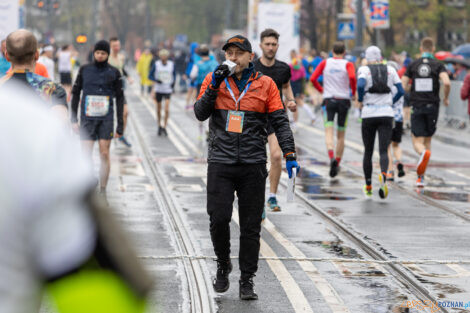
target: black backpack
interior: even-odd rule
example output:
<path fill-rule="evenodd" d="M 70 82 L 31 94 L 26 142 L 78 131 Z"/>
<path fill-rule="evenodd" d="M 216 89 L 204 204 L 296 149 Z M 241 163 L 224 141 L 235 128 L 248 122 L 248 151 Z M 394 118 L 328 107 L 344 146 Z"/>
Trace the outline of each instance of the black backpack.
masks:
<path fill-rule="evenodd" d="M 369 93 L 384 94 L 389 93 L 392 91 L 391 90 L 388 86 L 388 72 L 387 65 L 381 64 L 375 64 L 367 66 L 369 67 L 372 77 L 373 86 L 368 90 Z"/>

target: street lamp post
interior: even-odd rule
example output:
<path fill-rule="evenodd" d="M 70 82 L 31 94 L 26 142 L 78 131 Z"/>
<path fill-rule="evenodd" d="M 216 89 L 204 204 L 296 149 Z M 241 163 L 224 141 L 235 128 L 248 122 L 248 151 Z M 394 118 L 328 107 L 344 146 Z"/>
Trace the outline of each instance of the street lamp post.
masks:
<path fill-rule="evenodd" d="M 363 9 L 363 1 L 361 0 L 356 0 L 356 50 L 361 49 L 363 45 L 363 24 L 364 20 Z"/>

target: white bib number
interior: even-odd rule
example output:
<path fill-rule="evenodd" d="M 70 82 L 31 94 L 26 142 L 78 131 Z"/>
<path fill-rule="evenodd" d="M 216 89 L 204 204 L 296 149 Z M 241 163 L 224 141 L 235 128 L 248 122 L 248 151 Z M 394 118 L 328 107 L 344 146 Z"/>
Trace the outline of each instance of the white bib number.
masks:
<path fill-rule="evenodd" d="M 158 79 L 164 84 L 170 84 L 172 81 L 172 74 L 170 72 L 164 71 L 160 71 L 162 72 L 158 72 L 157 75 Z"/>
<path fill-rule="evenodd" d="M 102 117 L 107 115 L 109 110 L 109 96 L 92 96 L 88 95 L 90 96 L 86 96 L 85 107 L 85 113 L 87 117 Z"/>
<path fill-rule="evenodd" d="M 415 91 L 418 92 L 432 92 L 433 90 L 433 82 L 432 78 L 419 78 L 415 79 Z"/>

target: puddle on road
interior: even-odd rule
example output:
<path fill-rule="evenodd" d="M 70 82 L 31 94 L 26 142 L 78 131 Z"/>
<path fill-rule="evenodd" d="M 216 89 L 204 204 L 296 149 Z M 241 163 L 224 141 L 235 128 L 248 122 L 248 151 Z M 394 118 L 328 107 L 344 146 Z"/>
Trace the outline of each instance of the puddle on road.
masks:
<path fill-rule="evenodd" d="M 343 211 L 340 209 L 336 207 L 327 207 L 326 209 L 328 214 L 332 215 L 332 216 L 336 217 L 340 216 Z"/>
<path fill-rule="evenodd" d="M 424 284 L 430 285 L 434 288 L 441 292 L 443 297 L 440 298 L 446 298 L 445 294 L 454 294 L 465 293 L 466 291 L 459 288 L 455 286 L 448 284 L 439 283 L 430 281 L 415 273 L 413 273 L 416 279 L 420 282 Z"/>
<path fill-rule="evenodd" d="M 362 259 L 362 256 L 354 249 L 350 247 L 343 245 L 343 241 L 337 240 L 339 241 L 304 241 L 302 242 L 309 245 L 318 246 L 328 250 L 333 253 L 339 257 L 357 259 Z"/>
<path fill-rule="evenodd" d="M 328 187 L 329 186 L 339 185 L 339 180 L 330 180 L 325 178 L 319 174 L 309 169 L 304 168 L 300 173 L 300 178 L 297 185 L 302 191 L 307 194 L 309 199 L 314 200 L 352 200 L 356 199 L 355 197 L 345 196 L 341 195 L 339 192 L 330 190 Z"/>
<path fill-rule="evenodd" d="M 318 196 L 309 196 L 308 198 L 312 200 L 326 200 L 343 201 L 353 200 L 357 199 L 354 197 L 344 196 L 326 195 L 320 195 Z"/>
<path fill-rule="evenodd" d="M 463 202 L 470 203 L 470 194 L 462 192 L 463 193 L 457 192 L 445 192 L 435 191 L 423 189 L 416 189 L 417 193 L 421 195 L 427 196 L 433 199 L 437 200 L 441 200 L 457 202 Z"/>

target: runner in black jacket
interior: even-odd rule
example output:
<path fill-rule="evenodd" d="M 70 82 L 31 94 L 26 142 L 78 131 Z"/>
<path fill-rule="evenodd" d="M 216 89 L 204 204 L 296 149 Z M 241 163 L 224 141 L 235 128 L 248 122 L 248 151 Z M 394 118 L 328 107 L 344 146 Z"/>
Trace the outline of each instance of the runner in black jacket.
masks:
<path fill-rule="evenodd" d="M 72 95 L 72 114 L 71 118 L 74 130 L 79 133 L 79 127 L 82 143 L 82 147 L 91 159 L 94 144 L 96 140 L 99 140 L 100 155 L 101 160 L 100 179 L 100 192 L 104 198 L 110 170 L 110 161 L 109 154 L 111 139 L 114 137 L 119 138 L 123 133 L 123 108 L 125 99 L 122 87 L 121 75 L 119 70 L 109 65 L 108 60 L 110 49 L 109 43 L 103 40 L 96 43 L 94 50 L 94 63 L 88 64 L 81 67 L 73 88 Z M 116 133 L 114 133 L 114 118 L 113 99 L 116 98 L 117 121 Z M 78 126 L 77 115 L 79 103 L 81 104 L 80 127 Z"/>

